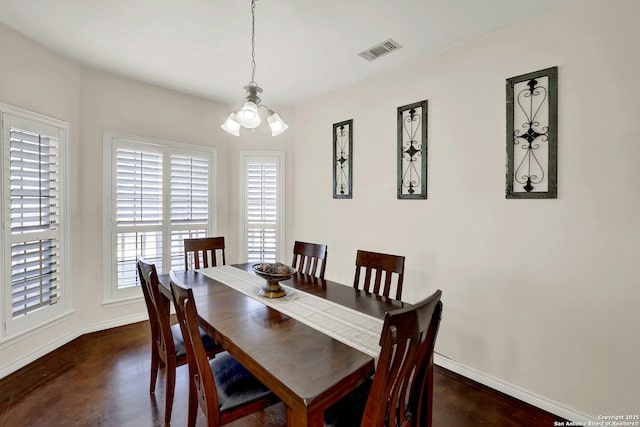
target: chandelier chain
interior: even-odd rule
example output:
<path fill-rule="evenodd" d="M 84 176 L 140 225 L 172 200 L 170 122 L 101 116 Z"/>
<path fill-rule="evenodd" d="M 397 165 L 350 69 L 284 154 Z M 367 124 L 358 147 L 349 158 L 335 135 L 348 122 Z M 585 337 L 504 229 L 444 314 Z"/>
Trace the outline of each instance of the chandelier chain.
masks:
<path fill-rule="evenodd" d="M 256 0 L 252 0 L 251 6 L 252 20 L 252 37 L 251 41 L 252 57 L 252 75 L 250 85 L 258 85 L 255 81 L 256 66 L 255 57 L 255 12 Z"/>

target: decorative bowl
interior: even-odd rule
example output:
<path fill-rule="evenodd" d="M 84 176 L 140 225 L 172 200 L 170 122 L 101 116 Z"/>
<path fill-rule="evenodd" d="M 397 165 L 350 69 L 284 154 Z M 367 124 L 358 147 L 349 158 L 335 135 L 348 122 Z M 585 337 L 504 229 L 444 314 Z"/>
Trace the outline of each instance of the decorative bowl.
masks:
<path fill-rule="evenodd" d="M 293 268 L 281 263 L 261 263 L 257 264 L 253 264 L 252 269 L 256 275 L 265 279 L 267 283 L 259 290 L 259 295 L 269 298 L 279 298 L 286 295 L 286 291 L 280 285 L 279 281 L 290 279 L 297 271 Z"/>

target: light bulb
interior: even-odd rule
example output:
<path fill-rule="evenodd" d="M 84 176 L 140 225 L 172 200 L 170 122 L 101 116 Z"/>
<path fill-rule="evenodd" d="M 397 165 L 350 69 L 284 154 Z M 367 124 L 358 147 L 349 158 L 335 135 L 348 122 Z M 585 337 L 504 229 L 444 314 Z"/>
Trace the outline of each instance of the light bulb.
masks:
<path fill-rule="evenodd" d="M 261 121 L 260 117 L 258 113 L 258 107 L 254 102 L 248 101 L 243 104 L 241 109 L 237 115 L 238 121 L 240 125 L 246 128 L 252 129 L 257 127 L 260 125 Z"/>

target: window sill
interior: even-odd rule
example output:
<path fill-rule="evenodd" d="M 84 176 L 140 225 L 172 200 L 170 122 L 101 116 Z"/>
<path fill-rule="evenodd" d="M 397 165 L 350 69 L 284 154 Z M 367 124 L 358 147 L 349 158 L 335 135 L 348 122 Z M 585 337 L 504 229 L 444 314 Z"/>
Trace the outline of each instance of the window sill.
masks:
<path fill-rule="evenodd" d="M 143 296 L 135 296 L 133 297 L 128 297 L 117 299 L 108 300 L 104 300 L 102 304 L 103 307 L 108 308 L 126 305 L 135 304 L 140 302 L 144 302 Z"/>

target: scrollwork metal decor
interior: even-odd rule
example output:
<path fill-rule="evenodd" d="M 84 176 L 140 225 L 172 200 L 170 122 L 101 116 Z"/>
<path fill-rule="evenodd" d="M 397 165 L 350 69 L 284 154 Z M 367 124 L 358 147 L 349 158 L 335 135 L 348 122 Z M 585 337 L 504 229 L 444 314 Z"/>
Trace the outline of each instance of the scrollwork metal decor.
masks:
<path fill-rule="evenodd" d="M 427 100 L 418 102 L 397 108 L 398 175 L 397 180 L 397 199 L 427 199 Z"/>
<path fill-rule="evenodd" d="M 333 124 L 333 199 L 352 199 L 352 162 L 353 140 L 353 119 Z"/>
<path fill-rule="evenodd" d="M 557 66 L 507 79 L 507 159 L 506 198 L 557 198 Z"/>

